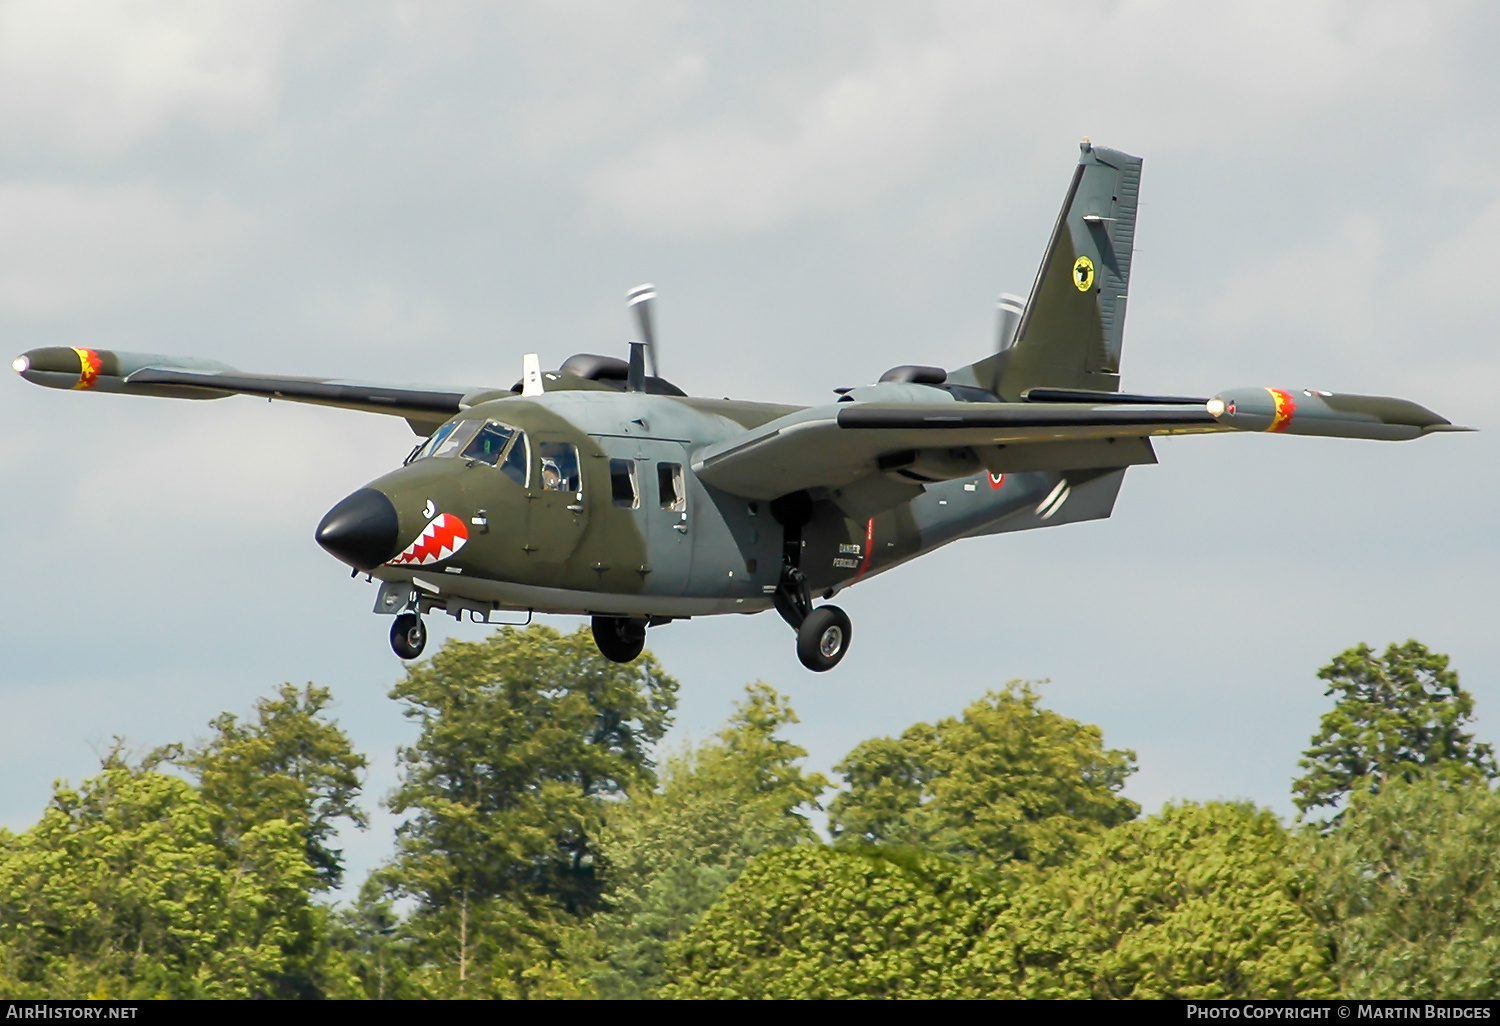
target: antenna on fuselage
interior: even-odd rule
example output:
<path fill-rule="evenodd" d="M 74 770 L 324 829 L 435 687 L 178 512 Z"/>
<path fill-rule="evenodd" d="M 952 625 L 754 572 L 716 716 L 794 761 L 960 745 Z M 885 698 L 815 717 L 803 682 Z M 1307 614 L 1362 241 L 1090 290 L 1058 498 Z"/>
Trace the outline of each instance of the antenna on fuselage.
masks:
<path fill-rule="evenodd" d="M 527 396 L 540 395 L 544 393 L 544 388 L 538 354 L 524 354 L 523 359 L 522 395 Z"/>

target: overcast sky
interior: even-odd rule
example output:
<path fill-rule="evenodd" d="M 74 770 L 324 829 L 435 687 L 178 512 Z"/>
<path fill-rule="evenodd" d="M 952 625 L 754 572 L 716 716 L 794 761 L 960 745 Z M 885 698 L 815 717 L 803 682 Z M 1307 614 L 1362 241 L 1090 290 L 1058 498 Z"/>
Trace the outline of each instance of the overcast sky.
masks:
<path fill-rule="evenodd" d="M 649 640 L 682 687 L 677 736 L 712 732 L 748 680 L 763 679 L 792 696 L 813 767 L 827 770 L 857 741 L 953 713 L 1009 678 L 1049 678 L 1045 701 L 1140 755 L 1128 794 L 1152 810 L 1168 799 L 1250 798 L 1286 814 L 1297 759 L 1328 705 L 1315 671 L 1348 645 L 1419 639 L 1449 655 L 1478 702 L 1480 737 L 1500 742 L 1496 509 L 1500 187 L 1500 7 L 1482 3 L 669 4 L 71 4 L 0 1 L 0 335 L 14 352 L 52 343 L 220 358 L 244 370 L 507 387 L 531 350 L 550 368 L 577 351 L 625 354 L 627 289 L 657 283 L 664 372 L 691 393 L 817 404 L 902 362 L 960 366 L 989 351 L 996 293 L 1027 291 L 1084 136 L 1146 159 L 1122 381 L 1127 389 L 1197 393 L 1258 384 L 1408 396 L 1482 432 L 1389 443 L 1256 436 L 1162 439 L 1159 466 L 1131 469 L 1112 520 L 959 543 L 844 593 L 853 649 L 836 672 L 808 674 L 775 614 L 675 622 Z M 84 778 L 115 733 L 139 748 L 204 734 L 208 720 L 290 680 L 332 686 L 339 718 L 371 760 L 367 805 L 394 784 L 393 750 L 413 735 L 386 691 L 401 674 L 368 586 L 315 546 L 312 530 L 330 505 L 401 460 L 416 440 L 401 420 L 240 398 L 201 403 L 44 391 L 8 374 L 0 384 L 0 782 L 0 824 L 25 829 L 43 810 L 53 778 Z M 355 881 L 389 851 L 389 816 L 348 842 Z M 483 631 L 436 616 L 433 642 Z"/>

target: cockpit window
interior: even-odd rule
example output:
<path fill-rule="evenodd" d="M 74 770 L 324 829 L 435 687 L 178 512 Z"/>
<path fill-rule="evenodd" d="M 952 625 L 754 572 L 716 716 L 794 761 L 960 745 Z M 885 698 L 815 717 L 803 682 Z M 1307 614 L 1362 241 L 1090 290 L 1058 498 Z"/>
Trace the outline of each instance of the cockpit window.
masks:
<path fill-rule="evenodd" d="M 488 422 L 483 425 L 463 451 L 463 458 L 483 461 L 491 465 L 497 465 L 516 435 L 516 429 L 494 422 Z"/>
<path fill-rule="evenodd" d="M 451 421 L 443 424 L 426 439 L 409 458 L 408 463 L 432 455 L 433 450 L 445 440 L 459 425 L 461 421 Z"/>
<path fill-rule="evenodd" d="M 518 432 L 516 437 L 500 467 L 503 473 L 521 486 L 526 487 L 529 467 L 529 458 L 527 440 L 524 432 Z"/>
<path fill-rule="evenodd" d="M 418 459 L 425 456 L 440 457 L 448 457 L 457 456 L 465 444 L 480 426 L 480 420 L 466 419 L 445 425 L 432 436 L 423 453 L 419 454 Z"/>
<path fill-rule="evenodd" d="M 538 450 L 543 490 L 581 493 L 577 447 L 569 443 L 555 442 L 539 442 Z"/>

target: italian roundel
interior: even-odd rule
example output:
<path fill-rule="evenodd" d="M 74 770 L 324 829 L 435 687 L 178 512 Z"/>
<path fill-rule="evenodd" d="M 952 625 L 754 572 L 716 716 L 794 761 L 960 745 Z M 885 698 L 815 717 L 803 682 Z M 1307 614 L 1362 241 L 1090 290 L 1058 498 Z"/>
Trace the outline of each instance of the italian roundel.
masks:
<path fill-rule="evenodd" d="M 468 531 L 462 520 L 448 513 L 441 513 L 428 523 L 420 535 L 387 565 L 428 565 L 448 559 L 464 546 L 468 539 Z"/>

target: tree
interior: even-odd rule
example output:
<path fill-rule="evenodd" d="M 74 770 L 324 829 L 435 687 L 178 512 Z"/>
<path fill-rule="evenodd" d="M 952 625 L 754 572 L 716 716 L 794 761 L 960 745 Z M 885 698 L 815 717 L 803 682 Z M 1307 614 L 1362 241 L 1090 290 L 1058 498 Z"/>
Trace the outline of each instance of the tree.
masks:
<path fill-rule="evenodd" d="M 599 844 L 609 864 L 608 910 L 594 921 L 604 955 L 593 982 L 602 997 L 649 997 L 664 975 L 667 947 L 684 935 L 742 871 L 751 858 L 770 849 L 819 842 L 803 810 L 819 808 L 816 798 L 828 784 L 822 774 L 804 772 L 798 765 L 807 752 L 777 735 L 797 718 L 786 698 L 764 683 L 750 685 L 726 727 L 710 741 L 666 761 L 657 791 L 637 791 L 628 801 L 614 805 Z"/>
<path fill-rule="evenodd" d="M 1473 718 L 1473 698 L 1460 685 L 1446 655 L 1434 653 L 1413 639 L 1401 646 L 1391 644 L 1380 659 L 1363 643 L 1336 656 L 1317 676 L 1329 683 L 1324 695 L 1338 696 L 1334 709 L 1323 716 L 1321 726 L 1299 764 L 1307 772 L 1293 783 L 1294 801 L 1304 815 L 1313 808 L 1336 806 L 1356 791 L 1378 792 L 1389 780 L 1433 776 L 1451 785 L 1491 780 L 1500 774 L 1491 745 L 1478 743 L 1462 727 Z"/>
<path fill-rule="evenodd" d="M 115 751 L 99 774 L 75 789 L 59 783 L 41 822 L 0 849 L 0 974 L 10 997 L 86 998 L 305 996 L 324 928 L 323 913 L 309 901 L 315 873 L 306 860 L 300 824 L 276 817 L 257 823 L 227 845 L 217 823 L 222 813 L 184 780 L 124 763 Z"/>
<path fill-rule="evenodd" d="M 243 722 L 227 711 L 210 722 L 214 736 L 184 753 L 179 745 L 158 753 L 195 774 L 203 797 L 223 811 L 222 829 L 227 837 L 240 837 L 257 825 L 277 818 L 296 825 L 303 835 L 306 854 L 320 888 L 338 887 L 342 877 L 342 852 L 328 846 L 342 818 L 363 829 L 367 824 L 366 814 L 355 804 L 367 762 L 336 723 L 324 719 L 323 714 L 332 697 L 328 689 L 309 684 L 302 690 L 285 683 L 275 697 L 256 700 L 254 722 Z"/>
<path fill-rule="evenodd" d="M 945 997 L 954 993 L 949 977 L 993 913 L 993 885 L 959 860 L 894 849 L 839 850 L 807 844 L 759 856 L 679 944 L 673 946 L 663 997 L 705 999 L 821 999 Z"/>
<path fill-rule="evenodd" d="M 1319 917 L 1325 926 L 1341 994 L 1360 998 L 1493 1000 L 1500 997 L 1500 794 L 1481 784 L 1453 784 L 1432 775 L 1409 782 L 1397 776 L 1376 793 L 1356 792 L 1336 828 L 1312 841 L 1311 864 Z"/>
<path fill-rule="evenodd" d="M 1248 998 L 1275 999 L 1332 997 L 1333 991 L 1316 925 L 1303 903 L 1304 880 L 1292 855 L 1293 841 L 1272 813 L 1239 803 L 1167 806 L 1159 815 L 1117 827 L 1098 837 L 1069 865 L 1039 875 L 1018 887 L 955 975 L 954 996 L 1066 999 L 1132 998 L 1194 1000 Z"/>
<path fill-rule="evenodd" d="M 1140 806 L 1118 794 L 1135 768 L 1133 751 L 1103 748 L 1101 730 L 1038 707 L 1040 696 L 1029 684 L 1014 681 L 966 708 L 961 718 L 914 725 L 898 739 L 882 738 L 861 743 L 835 768 L 846 777 L 847 787 L 830 805 L 830 827 L 839 845 L 895 844 L 955 855 L 972 855 L 996 862 L 1019 860 L 1044 865 L 1065 861 L 1090 835 L 1136 817 Z"/>
<path fill-rule="evenodd" d="M 391 892 L 417 900 L 407 927 L 433 972 L 427 974 L 429 993 L 535 993 L 537 986 L 561 988 L 549 966 L 563 962 L 578 919 L 598 908 L 601 885 L 596 838 L 610 803 L 651 788 L 655 780 L 649 750 L 670 724 L 677 686 L 648 652 L 627 666 L 602 658 L 586 627 L 566 636 L 546 626 L 504 629 L 479 644 L 450 641 L 429 662 L 415 666 L 391 692 L 422 729 L 415 744 L 400 751 L 402 780 L 388 802 L 394 812 L 408 816 L 398 829 L 396 861 L 381 875 Z"/>

